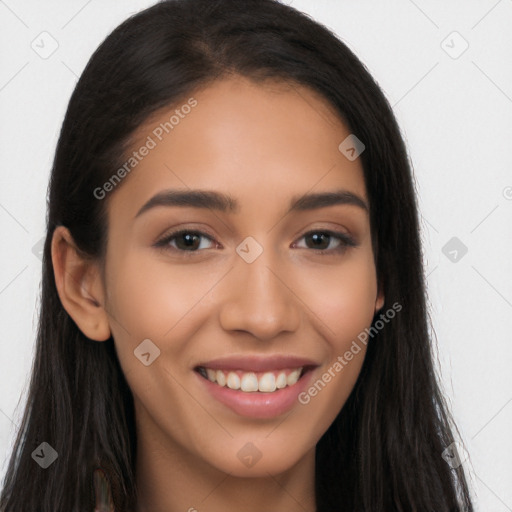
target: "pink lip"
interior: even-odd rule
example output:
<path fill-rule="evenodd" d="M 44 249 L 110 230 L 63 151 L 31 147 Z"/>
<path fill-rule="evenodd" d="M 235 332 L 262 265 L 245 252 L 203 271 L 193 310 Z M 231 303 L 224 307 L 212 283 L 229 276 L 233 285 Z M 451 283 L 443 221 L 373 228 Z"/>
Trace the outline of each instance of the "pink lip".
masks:
<path fill-rule="evenodd" d="M 221 403 L 239 415 L 251 418 L 269 419 L 279 416 L 290 410 L 293 406 L 298 404 L 298 396 L 302 392 L 309 386 L 314 372 L 310 370 L 305 372 L 296 384 L 284 388 L 270 393 L 262 392 L 243 392 L 239 390 L 233 390 L 227 387 L 221 386 L 208 380 L 197 372 L 194 372 L 199 380 L 202 387 L 203 385 L 208 393 Z"/>
<path fill-rule="evenodd" d="M 216 370 L 236 370 L 260 372 L 279 370 L 287 368 L 311 367 L 319 365 L 310 359 L 294 356 L 284 355 L 264 356 L 255 355 L 251 356 L 230 356 L 200 363 L 195 368 L 199 366 Z"/>

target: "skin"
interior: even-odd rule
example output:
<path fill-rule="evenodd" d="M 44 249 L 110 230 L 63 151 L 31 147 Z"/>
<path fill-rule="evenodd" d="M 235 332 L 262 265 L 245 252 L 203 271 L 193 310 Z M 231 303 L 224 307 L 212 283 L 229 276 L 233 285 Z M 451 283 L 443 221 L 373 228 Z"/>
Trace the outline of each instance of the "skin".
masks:
<path fill-rule="evenodd" d="M 324 99 L 306 88 L 274 82 L 256 84 L 242 77 L 229 77 L 193 94 L 199 104 L 144 158 L 107 199 L 109 228 L 104 282 L 97 262 L 80 259 L 67 228 L 59 227 L 54 234 L 52 249 L 57 288 L 64 307 L 91 342 L 107 340 L 113 334 L 119 360 L 134 396 L 138 445 L 137 461 L 138 511 L 240 510 L 293 512 L 314 511 L 314 447 L 340 411 L 357 380 L 366 351 L 365 347 L 306 405 L 295 403 L 290 413 L 267 419 L 244 418 L 219 403 L 200 387 L 194 365 L 227 355 L 290 354 L 311 358 L 318 364 L 311 382 L 315 382 L 371 323 L 374 313 L 384 305 L 384 295 L 377 285 L 368 212 L 358 206 L 343 204 L 286 214 L 290 199 L 296 195 L 346 189 L 368 202 L 360 159 L 349 161 L 337 147 L 351 133 Z M 237 213 L 160 205 L 135 218 L 136 213 L 154 194 L 170 188 L 215 190 L 230 194 L 241 204 Z M 214 239 L 201 238 L 201 245 L 188 259 L 176 240 L 162 250 L 152 246 L 167 233 L 184 228 L 203 232 Z M 335 237 L 320 247 L 332 250 L 322 255 L 305 233 L 329 230 L 347 232 L 358 244 L 336 253 L 339 242 Z M 169 119 L 176 106 L 158 112 L 133 138 L 133 149 L 138 149 L 157 124 Z M 263 253 L 250 265 L 234 250 L 249 235 L 263 247 Z M 144 366 L 133 352 L 147 337 L 162 351 L 150 366 Z M 250 441 L 263 455 L 253 467 L 246 467 L 236 455 Z"/>

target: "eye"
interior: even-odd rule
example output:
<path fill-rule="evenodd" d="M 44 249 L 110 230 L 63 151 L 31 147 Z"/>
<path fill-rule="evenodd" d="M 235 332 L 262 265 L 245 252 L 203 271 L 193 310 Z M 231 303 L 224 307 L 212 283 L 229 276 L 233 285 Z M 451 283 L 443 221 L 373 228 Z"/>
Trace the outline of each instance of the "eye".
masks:
<path fill-rule="evenodd" d="M 198 249 L 204 249 L 209 247 L 201 246 L 201 238 L 203 238 L 213 242 L 212 238 L 204 233 L 199 231 L 185 230 L 179 230 L 166 235 L 154 244 L 155 247 L 166 249 L 170 247 L 182 252 L 197 252 Z M 175 242 L 174 247 L 171 242 Z"/>
<path fill-rule="evenodd" d="M 358 245 L 352 237 L 344 233 L 327 230 L 315 230 L 305 234 L 300 238 L 306 240 L 306 248 L 314 249 L 318 254 L 337 253 L 343 252 L 350 247 L 354 247 Z M 192 253 L 197 252 L 201 249 L 207 249 L 213 247 L 204 247 L 201 243 L 201 238 L 214 242 L 213 238 L 206 234 L 200 231 L 188 230 L 184 229 L 170 233 L 166 235 L 154 244 L 155 248 L 170 249 L 185 253 Z M 332 240 L 337 241 L 336 247 L 330 247 Z"/>
<path fill-rule="evenodd" d="M 306 248 L 314 248 L 320 255 L 331 253 L 339 253 L 343 252 L 350 247 L 355 247 L 358 245 L 352 237 L 344 233 L 327 230 L 318 230 L 314 231 L 311 231 L 300 237 L 306 240 Z M 329 248 L 329 246 L 333 240 L 337 240 L 337 246 Z"/>

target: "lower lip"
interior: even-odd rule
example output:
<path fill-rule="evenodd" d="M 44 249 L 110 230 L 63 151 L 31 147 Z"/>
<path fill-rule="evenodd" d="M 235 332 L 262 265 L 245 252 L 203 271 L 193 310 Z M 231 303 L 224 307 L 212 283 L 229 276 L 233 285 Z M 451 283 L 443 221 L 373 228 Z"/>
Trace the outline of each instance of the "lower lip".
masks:
<path fill-rule="evenodd" d="M 238 390 L 233 390 L 227 387 L 214 383 L 195 372 L 197 376 L 210 394 L 220 402 L 239 415 L 252 418 L 274 418 L 288 411 L 293 407 L 294 403 L 298 403 L 298 396 L 308 385 L 312 377 L 313 371 L 309 369 L 293 386 L 288 386 L 282 389 L 267 393 L 263 392 L 245 392 Z"/>

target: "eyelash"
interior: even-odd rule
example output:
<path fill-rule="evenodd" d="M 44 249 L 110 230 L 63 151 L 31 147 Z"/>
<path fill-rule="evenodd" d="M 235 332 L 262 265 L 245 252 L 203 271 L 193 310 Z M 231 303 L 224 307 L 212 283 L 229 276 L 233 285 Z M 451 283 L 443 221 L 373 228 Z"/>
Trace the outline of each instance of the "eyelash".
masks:
<path fill-rule="evenodd" d="M 345 233 L 318 229 L 320 230 L 312 230 L 307 232 L 301 236 L 301 239 L 312 234 L 323 234 L 337 239 L 340 241 L 340 245 L 334 249 L 310 249 L 312 250 L 320 255 L 337 254 L 343 254 L 348 248 L 358 246 L 357 242 L 350 236 Z M 182 229 L 168 234 L 157 241 L 154 245 L 154 247 L 164 250 L 171 250 L 183 253 L 183 256 L 190 257 L 202 250 L 199 249 L 188 251 L 169 246 L 168 244 L 179 236 L 185 234 L 191 234 L 206 238 L 211 241 L 214 241 L 212 237 L 203 232 L 190 229 Z"/>

